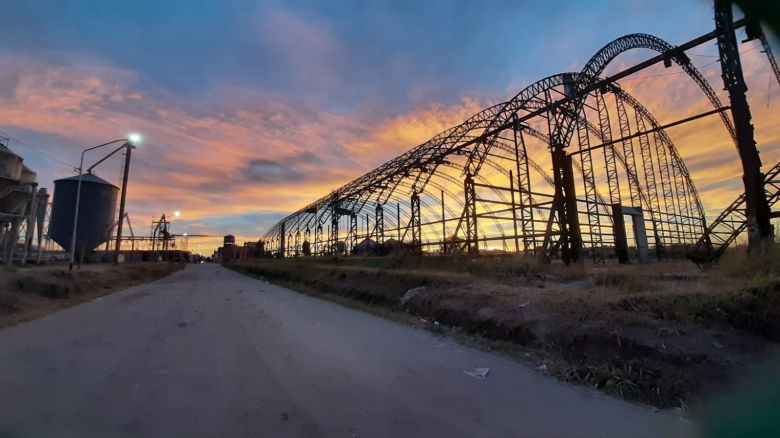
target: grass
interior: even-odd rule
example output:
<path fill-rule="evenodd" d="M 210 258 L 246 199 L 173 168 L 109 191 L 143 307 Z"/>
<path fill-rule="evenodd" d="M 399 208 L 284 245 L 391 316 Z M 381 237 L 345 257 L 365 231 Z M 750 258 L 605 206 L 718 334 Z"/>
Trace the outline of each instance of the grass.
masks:
<path fill-rule="evenodd" d="M 133 285 L 158 279 L 184 267 L 180 264 L 156 263 L 134 263 L 117 266 L 100 264 L 86 265 L 81 269 L 70 272 L 66 266 L 34 266 L 0 268 L 0 327 L 4 327 L 38 318 L 61 309 L 72 306 Z"/>

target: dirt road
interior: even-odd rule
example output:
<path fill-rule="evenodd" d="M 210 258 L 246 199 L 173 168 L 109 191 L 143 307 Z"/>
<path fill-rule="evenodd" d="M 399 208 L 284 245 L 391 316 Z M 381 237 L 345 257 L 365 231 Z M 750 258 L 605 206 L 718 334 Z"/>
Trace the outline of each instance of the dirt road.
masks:
<path fill-rule="evenodd" d="M 0 330 L 0 436 L 186 436 L 190 437 L 293 436 L 353 437 L 562 436 L 671 436 L 691 427 L 677 416 L 618 401 L 580 387 L 567 386 L 505 358 L 466 347 L 445 338 L 307 296 L 212 265 L 193 265 L 164 279 L 139 286 L 11 328 Z M 465 374 L 475 366 L 491 369 L 483 380 Z"/>

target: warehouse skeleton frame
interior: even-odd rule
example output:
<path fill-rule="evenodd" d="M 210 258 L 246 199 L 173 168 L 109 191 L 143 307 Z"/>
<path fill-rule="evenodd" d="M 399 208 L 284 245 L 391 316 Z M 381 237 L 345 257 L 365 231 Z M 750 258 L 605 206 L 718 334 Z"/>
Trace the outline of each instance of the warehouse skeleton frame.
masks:
<path fill-rule="evenodd" d="M 560 257 L 567 263 L 588 257 L 602 263 L 610 254 L 623 263 L 629 259 L 629 239 L 633 239 L 640 261 L 647 260 L 650 248 L 657 258 L 688 255 L 710 260 L 732 242 L 737 234 L 710 239 L 711 233 L 724 233 L 721 218 L 708 226 L 697 189 L 677 148 L 665 129 L 705 117 L 717 116 L 740 153 L 739 130 L 735 125 L 712 87 L 684 52 L 746 24 L 742 19 L 728 29 L 719 29 L 677 47 L 649 34 L 633 34 L 616 39 L 595 54 L 580 72 L 555 74 L 530 85 L 508 101 L 490 107 L 284 218 L 265 233 L 266 249 L 281 256 L 313 256 L 356 253 L 378 253 L 381 248 L 414 253 L 477 253 L 491 249 L 549 258 Z M 712 105 L 714 109 L 663 125 L 640 102 L 619 86 L 618 80 L 658 63 L 679 65 Z M 603 71 L 619 54 L 635 49 L 649 49 L 660 53 L 656 56 L 604 79 Z M 764 37 L 758 34 L 779 83 L 780 74 Z M 768 203 L 776 203 L 778 186 L 766 183 Z M 550 154 L 533 154 L 546 160 L 534 161 L 530 152 L 544 149 Z M 745 227 L 733 226 L 732 234 L 744 231 Z M 631 217 L 629 229 L 624 216 Z"/>

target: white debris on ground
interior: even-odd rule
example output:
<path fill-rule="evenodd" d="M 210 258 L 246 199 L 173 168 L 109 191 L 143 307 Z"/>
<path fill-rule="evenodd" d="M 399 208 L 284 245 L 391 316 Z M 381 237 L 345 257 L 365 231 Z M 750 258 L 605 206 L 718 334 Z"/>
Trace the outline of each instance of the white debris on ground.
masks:
<path fill-rule="evenodd" d="M 489 368 L 483 367 L 475 367 L 471 370 L 464 370 L 463 372 L 468 375 L 475 378 L 480 379 L 485 379 L 488 374 L 490 370 Z"/>

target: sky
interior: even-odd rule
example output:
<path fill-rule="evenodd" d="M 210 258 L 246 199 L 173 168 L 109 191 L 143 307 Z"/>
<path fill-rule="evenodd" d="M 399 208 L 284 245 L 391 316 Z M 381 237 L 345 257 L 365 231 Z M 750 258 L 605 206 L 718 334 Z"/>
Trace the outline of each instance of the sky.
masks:
<path fill-rule="evenodd" d="M 597 50 L 619 36 L 639 32 L 653 34 L 675 45 L 713 30 L 711 2 L 702 0 L 552 1 L 226 1 L 185 0 L 173 1 L 20 1 L 0 0 L 0 135 L 12 137 L 11 146 L 37 174 L 42 186 L 53 188 L 52 180 L 72 175 L 82 149 L 139 131 L 145 140 L 133 155 L 127 209 L 136 229 L 146 230 L 153 216 L 181 210 L 175 233 L 236 234 L 240 240 L 255 240 L 278 219 L 490 105 L 506 100 L 540 78 L 564 71 L 578 71 Z M 717 120 L 709 119 L 669 130 L 698 186 L 709 215 L 716 214 L 740 191 L 739 169 L 735 150 Z M 710 109 L 699 90 L 682 76 L 659 66 L 620 82 L 663 122 Z M 780 89 L 755 42 L 741 47 L 759 145 L 766 166 L 780 160 L 780 131 L 775 121 L 780 102 Z M 692 57 L 718 91 L 722 88 L 713 44 L 698 47 Z M 95 173 L 113 182 L 119 182 L 121 162 L 116 158 L 100 165 Z M 652 55 L 642 50 L 620 57 L 610 68 L 617 69 Z M 210 252 L 221 239 L 191 240 L 189 248 Z"/>

